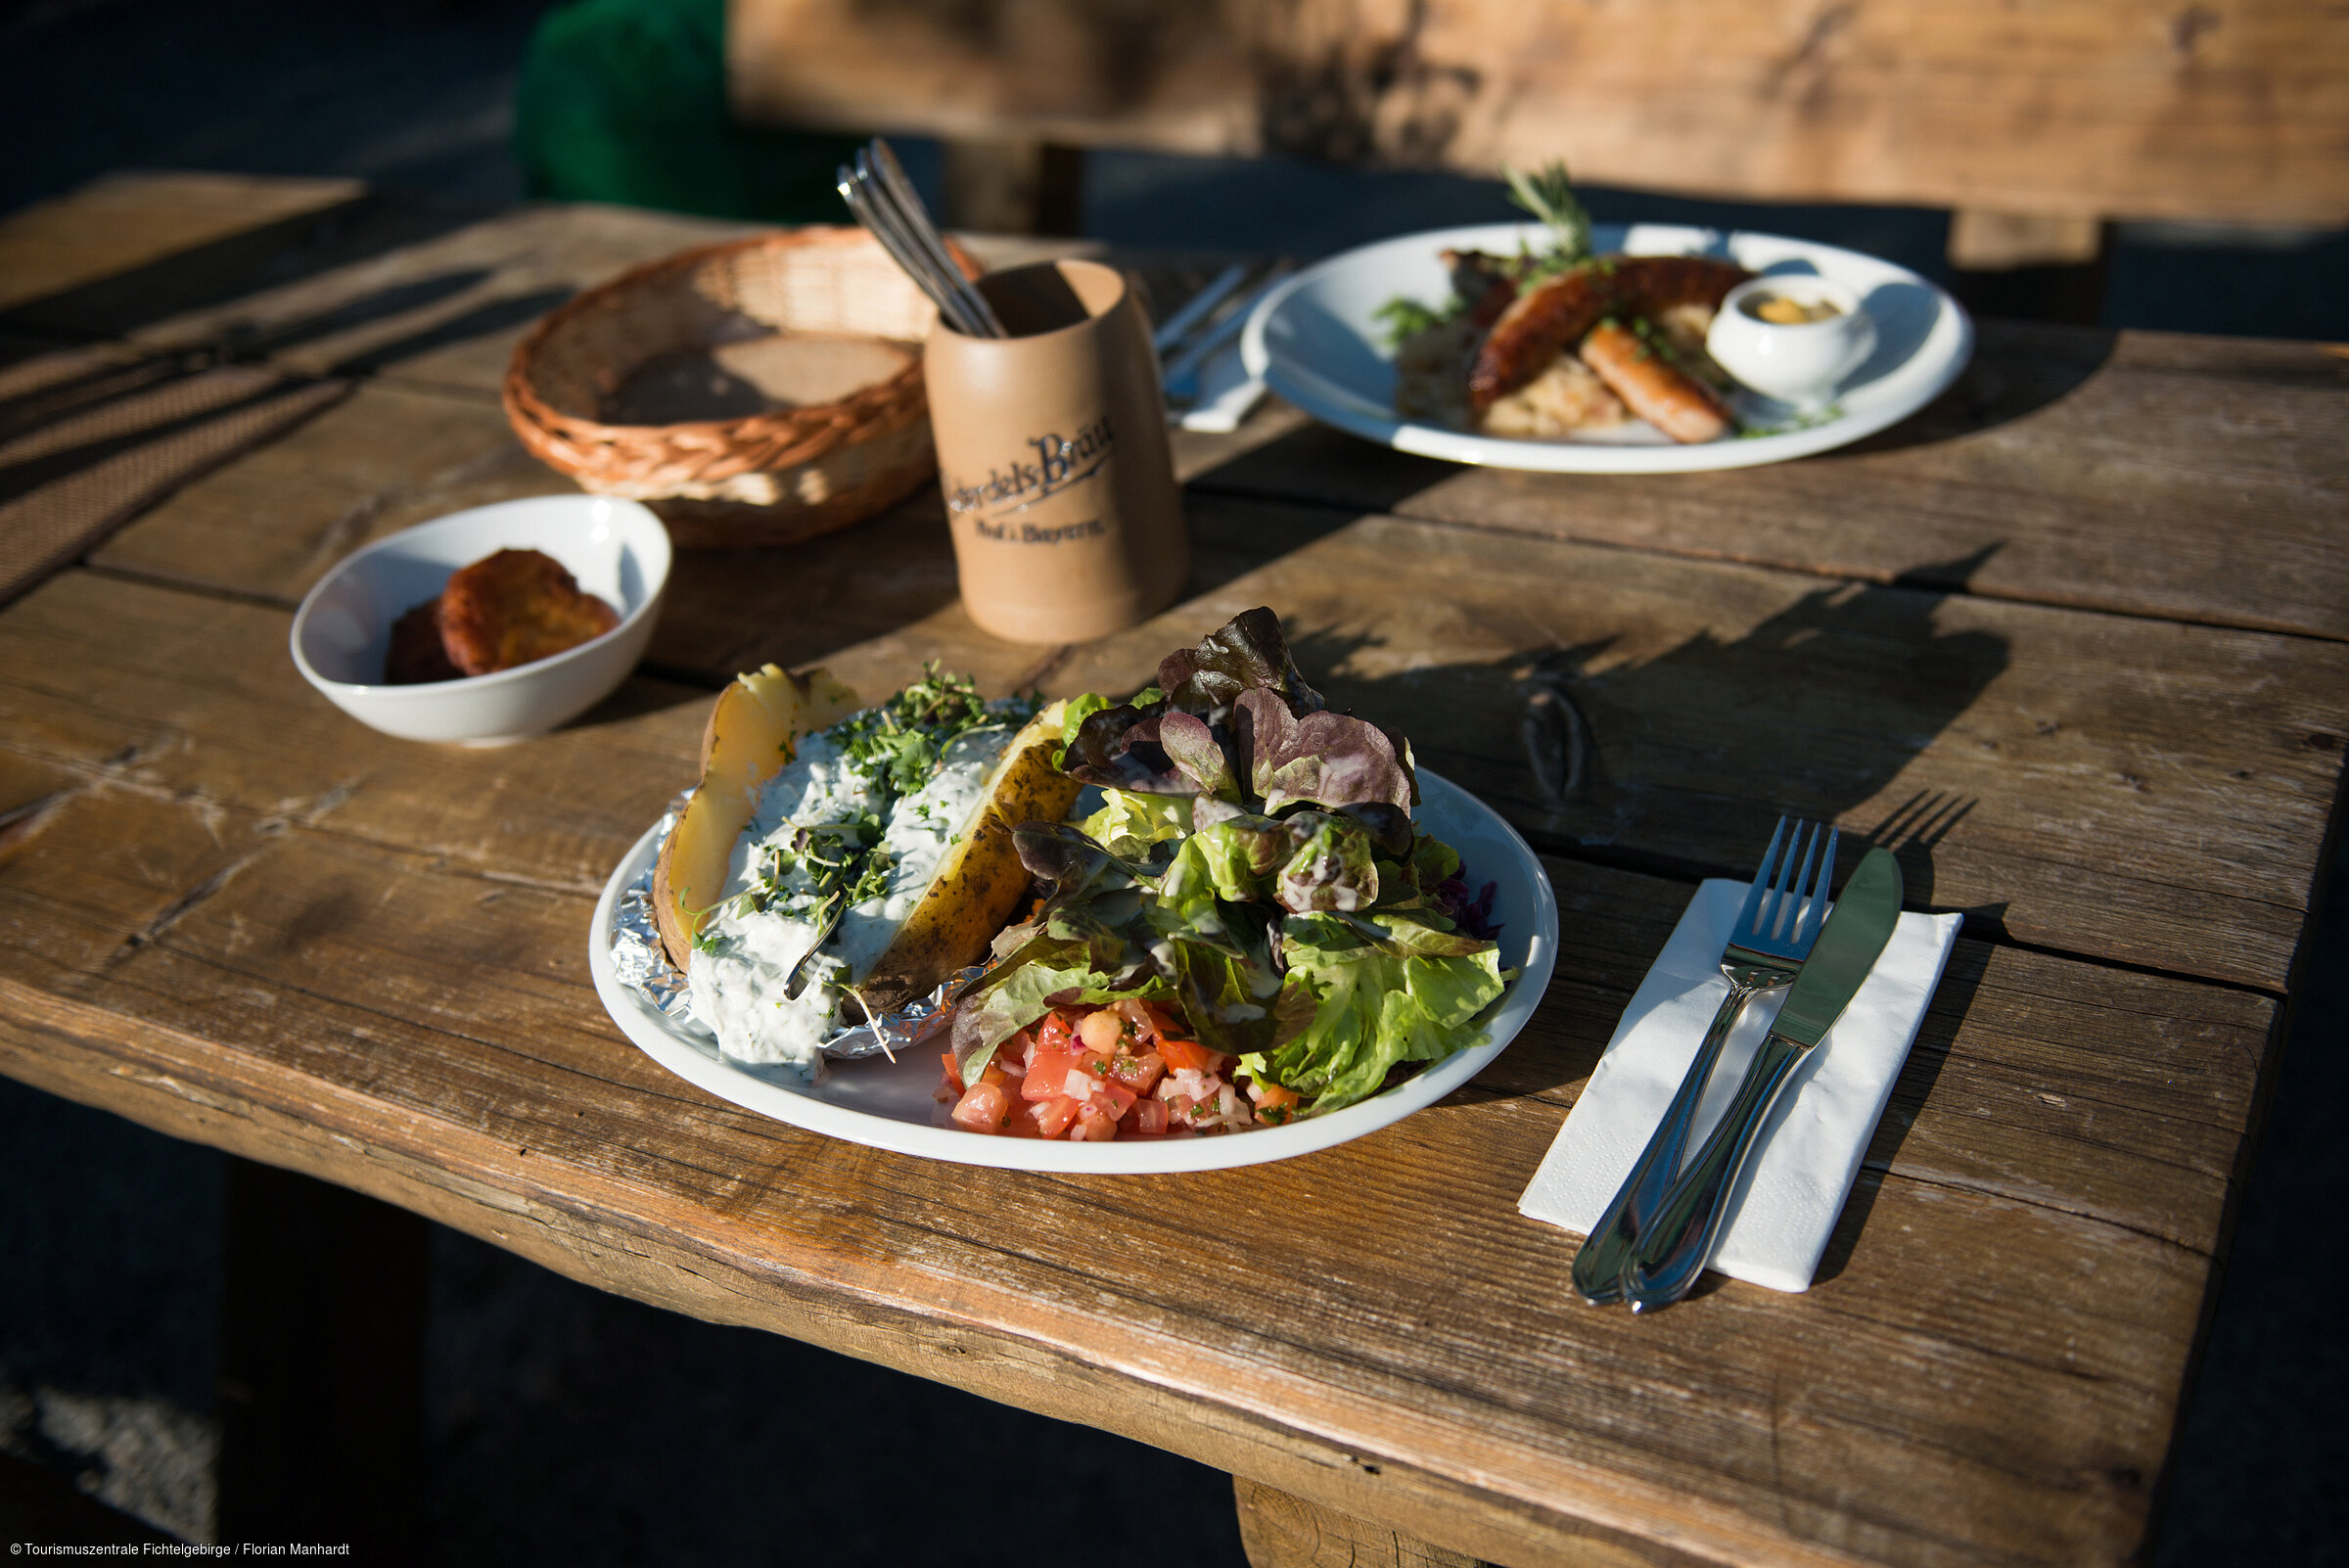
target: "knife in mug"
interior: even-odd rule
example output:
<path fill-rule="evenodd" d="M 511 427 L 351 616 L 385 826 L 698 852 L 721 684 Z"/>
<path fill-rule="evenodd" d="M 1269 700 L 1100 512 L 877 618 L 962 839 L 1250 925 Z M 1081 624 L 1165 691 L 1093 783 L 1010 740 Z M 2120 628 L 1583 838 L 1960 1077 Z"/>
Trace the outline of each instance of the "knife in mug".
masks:
<path fill-rule="evenodd" d="M 1734 1100 L 1669 1195 L 1624 1269 L 1622 1294 L 1635 1312 L 1666 1306 L 1683 1296 L 1701 1272 L 1726 1218 L 1727 1202 L 1771 1111 L 1795 1070 L 1847 1007 L 1888 943 L 1901 911 L 1905 881 L 1894 855 L 1878 847 L 1865 854 L 1836 900 L 1812 952 L 1749 1066 Z"/>

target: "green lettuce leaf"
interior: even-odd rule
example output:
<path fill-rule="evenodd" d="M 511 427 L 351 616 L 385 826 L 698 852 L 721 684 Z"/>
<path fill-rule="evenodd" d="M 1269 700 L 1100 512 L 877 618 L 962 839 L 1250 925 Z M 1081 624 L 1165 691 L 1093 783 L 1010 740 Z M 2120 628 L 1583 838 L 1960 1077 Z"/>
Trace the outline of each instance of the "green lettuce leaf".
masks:
<path fill-rule="evenodd" d="M 1230 902 L 1272 902 L 1289 911 L 1366 909 L 1378 901 L 1379 880 L 1370 834 L 1348 818 L 1308 809 L 1279 819 L 1251 813 L 1235 815 L 1203 826 L 1182 843 L 1160 884 L 1159 898 L 1180 903 L 1202 888 Z"/>
<path fill-rule="evenodd" d="M 1181 838 L 1192 832 L 1192 797 L 1141 793 L 1111 788 L 1103 790 L 1103 807 L 1080 824 L 1084 835 L 1115 854 L 1129 859 L 1145 858 L 1150 845 Z"/>
<path fill-rule="evenodd" d="M 1069 700 L 1064 710 L 1061 738 L 1061 751 L 1054 756 L 1054 765 L 1061 765 L 1065 758 L 1067 749 L 1075 740 L 1084 720 L 1112 706 L 1109 700 L 1097 694 L 1087 692 Z"/>
<path fill-rule="evenodd" d="M 1438 1061 L 1457 1048 L 1457 1033 L 1500 995 L 1503 983 L 1495 946 L 1448 930 L 1449 920 L 1425 912 L 1375 910 L 1366 915 L 1317 912 L 1292 915 L 1283 922 L 1282 953 L 1289 971 L 1286 985 L 1312 1000 L 1310 1025 L 1283 1045 L 1243 1059 L 1246 1071 L 1313 1096 L 1315 1115 L 1344 1107 L 1375 1093 L 1395 1067 L 1406 1061 Z"/>

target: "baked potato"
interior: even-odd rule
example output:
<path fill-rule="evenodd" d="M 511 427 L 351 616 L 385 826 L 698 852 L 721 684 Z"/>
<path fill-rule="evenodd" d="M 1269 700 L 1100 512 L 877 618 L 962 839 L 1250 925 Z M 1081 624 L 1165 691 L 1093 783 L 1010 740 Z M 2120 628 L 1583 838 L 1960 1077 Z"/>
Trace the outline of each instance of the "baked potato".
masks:
<path fill-rule="evenodd" d="M 680 971 L 685 970 L 702 921 L 726 889 L 735 842 L 749 822 L 764 783 L 792 761 L 800 737 L 835 723 L 859 706 L 854 692 L 820 669 L 796 676 L 771 664 L 755 672 L 741 675 L 719 694 L 705 727 L 700 754 L 701 778 L 657 860 L 653 891 L 654 913 L 667 956 Z"/>
<path fill-rule="evenodd" d="M 803 969 L 834 994 L 853 994 L 839 1023 L 898 1008 L 984 956 L 992 939 L 1012 920 L 1031 882 L 1012 836 L 1021 822 L 1064 819 L 1082 786 L 1057 769 L 1065 704 L 1053 702 L 1007 735 L 998 722 L 990 739 L 969 681 L 932 674 L 879 708 L 860 709 L 854 694 L 820 670 L 795 677 L 770 666 L 721 692 L 703 739 L 703 773 L 656 865 L 653 894 L 656 920 L 669 960 L 692 977 L 697 1008 L 730 1055 L 808 1063 L 821 1032 L 816 1015 L 769 1010 L 799 996 Z M 795 761 L 807 762 L 806 778 L 834 777 L 849 757 L 883 797 L 864 796 L 861 830 L 834 807 L 835 838 L 819 826 L 802 827 L 795 853 L 814 857 L 814 844 L 861 843 L 846 865 L 810 893 L 783 894 L 776 862 L 773 787 Z M 966 737 L 913 748 L 900 767 L 892 744 L 909 738 L 901 721 L 910 710 L 938 713 L 944 704 L 946 728 L 923 734 Z M 810 970 L 787 944 L 789 927 L 830 933 L 838 922 L 837 943 L 813 936 L 825 957 Z M 954 775 L 947 783 L 952 756 L 985 740 Z M 859 872 L 857 853 L 872 858 L 871 873 Z"/>
<path fill-rule="evenodd" d="M 941 863 L 929 887 L 884 951 L 857 985 L 858 994 L 877 1011 L 889 1011 L 930 992 L 954 971 L 975 962 L 1013 916 L 1031 880 L 1014 845 L 1013 830 L 1026 820 L 1060 821 L 1068 815 L 1082 786 L 1056 766 L 1066 704 L 1056 700 L 1037 714 L 1007 744 L 971 817 L 960 826 L 960 838 Z"/>

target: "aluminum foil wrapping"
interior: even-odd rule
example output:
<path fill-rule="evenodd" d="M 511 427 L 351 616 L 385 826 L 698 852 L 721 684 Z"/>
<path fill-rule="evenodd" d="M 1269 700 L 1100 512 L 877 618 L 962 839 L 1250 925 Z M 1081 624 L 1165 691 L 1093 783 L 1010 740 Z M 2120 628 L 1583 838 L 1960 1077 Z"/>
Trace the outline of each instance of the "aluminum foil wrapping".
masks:
<path fill-rule="evenodd" d="M 621 895 L 615 913 L 612 958 L 618 979 L 651 1003 L 673 1024 L 709 1038 L 714 1032 L 694 1014 L 686 975 L 669 962 L 659 934 L 651 899 L 655 864 L 689 796 L 690 791 L 674 799 L 657 825 L 653 859 Z M 823 1055 L 832 1060 L 858 1060 L 917 1046 L 950 1022 L 952 1002 L 966 986 L 987 972 L 983 965 L 956 972 L 928 995 L 870 1021 L 842 1027 L 822 1042 Z"/>

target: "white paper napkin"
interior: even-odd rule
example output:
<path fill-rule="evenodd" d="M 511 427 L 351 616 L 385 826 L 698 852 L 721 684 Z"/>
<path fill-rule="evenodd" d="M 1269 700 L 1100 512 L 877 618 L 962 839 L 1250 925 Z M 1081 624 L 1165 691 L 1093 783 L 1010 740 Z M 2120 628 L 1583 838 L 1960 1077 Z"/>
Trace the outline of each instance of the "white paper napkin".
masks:
<path fill-rule="evenodd" d="M 1185 430 L 1225 435 L 1237 430 L 1266 392 L 1265 384 L 1248 376 L 1243 364 L 1239 345 L 1235 342 L 1211 353 L 1195 371 L 1198 396 L 1189 408 L 1171 414 L 1171 420 Z"/>
<path fill-rule="evenodd" d="M 1956 940 L 1962 916 L 1903 913 L 1880 959 L 1832 1029 L 1796 1068 L 1734 1192 L 1709 1267 L 1739 1279 L 1791 1293 L 1807 1290 Z M 1717 965 L 1747 892 L 1746 883 L 1704 881 L 1631 1003 L 1598 1066 L 1519 1203 L 1523 1215 L 1586 1233 L 1600 1219 L 1661 1120 L 1728 987 Z M 1687 1152 L 1691 1158 L 1734 1095 L 1747 1064 L 1787 993 L 1779 992 L 1750 1003 L 1723 1052 L 1700 1107 Z"/>

